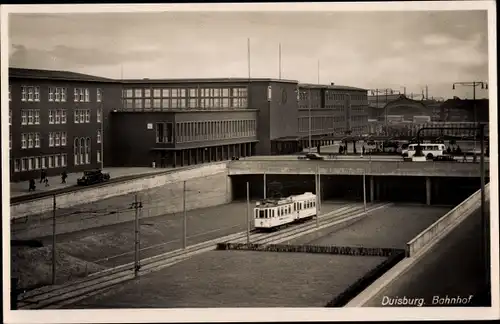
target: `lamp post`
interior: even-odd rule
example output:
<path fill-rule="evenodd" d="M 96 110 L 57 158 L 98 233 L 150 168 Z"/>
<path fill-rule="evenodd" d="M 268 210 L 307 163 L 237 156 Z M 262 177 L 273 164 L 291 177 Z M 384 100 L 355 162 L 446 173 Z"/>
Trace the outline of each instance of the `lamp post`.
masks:
<path fill-rule="evenodd" d="M 457 82 L 453 83 L 452 88 L 454 90 L 455 90 L 457 85 L 466 86 L 468 86 L 473 88 L 473 105 L 474 123 L 476 127 L 477 125 L 477 119 L 476 98 L 476 87 L 481 85 L 481 89 L 488 89 L 488 85 L 486 82 L 478 81 L 473 81 L 471 82 Z M 474 140 L 474 155 L 476 152 L 476 136 L 475 135 Z"/>
<path fill-rule="evenodd" d="M 309 87 L 308 94 L 308 105 L 309 109 L 308 110 L 309 116 L 308 120 L 309 119 L 308 123 L 310 124 L 308 126 L 309 132 L 308 136 L 309 140 L 309 153 L 311 153 L 312 147 L 312 123 L 311 118 L 312 120 L 311 111 L 311 107 L 312 103 L 311 96 L 311 90 Z"/>

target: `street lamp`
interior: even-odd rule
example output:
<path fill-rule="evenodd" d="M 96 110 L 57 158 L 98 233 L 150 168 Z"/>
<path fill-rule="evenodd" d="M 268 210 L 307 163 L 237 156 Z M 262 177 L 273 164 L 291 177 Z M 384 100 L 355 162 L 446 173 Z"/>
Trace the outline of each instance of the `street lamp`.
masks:
<path fill-rule="evenodd" d="M 476 98 L 476 87 L 481 85 L 481 89 L 488 89 L 488 85 L 486 82 L 478 81 L 473 81 L 471 82 L 457 82 L 453 83 L 452 88 L 454 90 L 456 89 L 456 85 L 467 86 L 469 86 L 473 88 L 473 105 L 474 123 L 477 127 L 477 119 Z M 476 136 L 475 135 L 474 140 L 474 155 L 476 152 Z"/>

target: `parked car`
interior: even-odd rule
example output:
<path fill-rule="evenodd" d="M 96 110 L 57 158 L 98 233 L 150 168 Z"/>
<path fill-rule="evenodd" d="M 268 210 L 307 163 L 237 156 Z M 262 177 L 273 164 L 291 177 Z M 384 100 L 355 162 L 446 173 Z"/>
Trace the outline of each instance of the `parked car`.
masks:
<path fill-rule="evenodd" d="M 77 180 L 77 184 L 80 185 L 88 185 L 100 183 L 105 182 L 110 180 L 110 175 L 107 173 L 103 173 L 101 169 L 97 169 L 95 170 L 90 170 L 84 171 L 83 176 Z"/>
<path fill-rule="evenodd" d="M 452 162 L 456 161 L 453 156 L 447 155 L 438 155 L 440 156 L 435 156 L 433 159 L 433 161 L 439 162 L 440 161 L 445 161 L 449 162 L 454 161 Z"/>
<path fill-rule="evenodd" d="M 317 160 L 324 160 L 324 157 L 320 155 L 317 153 L 306 153 L 308 154 L 298 156 L 298 159 L 302 159 Z"/>

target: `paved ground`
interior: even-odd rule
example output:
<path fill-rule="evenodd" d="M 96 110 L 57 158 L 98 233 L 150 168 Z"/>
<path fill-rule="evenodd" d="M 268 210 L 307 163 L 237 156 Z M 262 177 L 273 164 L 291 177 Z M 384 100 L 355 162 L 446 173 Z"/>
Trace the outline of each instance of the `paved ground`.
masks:
<path fill-rule="evenodd" d="M 332 298 L 340 293 L 356 280 L 385 259 L 376 257 L 333 256 L 321 254 L 232 251 L 214 251 L 205 253 L 157 272 L 119 286 L 115 289 L 79 302 L 65 308 L 153 308 L 198 307 L 324 307 Z"/>
<path fill-rule="evenodd" d="M 486 277 L 481 257 L 482 246 L 481 241 L 481 225 L 480 210 L 478 210 L 449 234 L 424 256 L 419 260 L 417 265 L 412 268 L 403 276 L 397 279 L 382 291 L 365 306 L 370 307 L 382 306 L 383 296 L 391 297 L 424 298 L 425 302 L 424 306 L 444 306 L 442 305 L 432 305 L 433 296 L 447 297 L 454 297 L 458 296 L 465 297 L 473 296 L 471 304 L 463 305 L 454 304 L 453 306 L 487 306 L 488 302 L 484 302 L 479 294 L 481 282 Z M 489 211 L 489 205 L 486 210 Z"/>
<path fill-rule="evenodd" d="M 39 192 L 43 192 L 65 188 L 75 186 L 78 178 L 82 177 L 82 172 L 78 173 L 69 173 L 66 180 L 66 184 L 62 184 L 60 175 L 48 177 L 50 186 L 47 187 L 39 182 L 40 178 L 36 179 L 36 189 L 35 193 Z M 154 173 L 168 170 L 170 169 L 148 168 L 140 167 L 136 168 L 107 168 L 102 171 L 110 174 L 111 178 L 118 178 L 126 176 L 145 174 Z M 11 197 L 23 196 L 32 194 L 33 193 L 28 191 L 29 185 L 27 180 L 22 182 L 13 182 L 10 184 L 11 192 Z"/>
<path fill-rule="evenodd" d="M 114 215 L 105 216 L 110 223 L 99 227 L 57 235 L 57 247 L 70 255 L 87 261 L 96 262 L 105 266 L 113 266 L 134 261 L 134 223 L 133 218 L 129 221 L 117 224 L 112 224 Z M 236 202 L 215 207 L 187 211 L 187 229 L 188 245 L 190 245 L 246 230 L 246 202 Z M 141 258 L 144 258 L 182 247 L 183 219 L 183 213 L 179 213 L 142 219 L 140 227 Z M 35 229 L 44 245 L 51 245 L 52 239 L 50 221 L 46 227 Z M 332 203 L 324 202 L 322 206 L 322 213 L 326 213 L 345 206 L 341 203 Z M 67 226 L 69 227 L 83 226 L 76 222 Z M 97 221 L 98 217 L 87 221 Z M 62 228 L 66 224 L 61 224 L 57 226 Z M 117 257 L 106 260 L 108 257 Z"/>
<path fill-rule="evenodd" d="M 346 227 L 338 229 L 330 233 L 326 230 L 316 234 L 305 236 L 289 243 L 298 244 L 326 245 L 347 246 L 356 246 L 382 248 L 399 248 L 404 249 L 407 242 L 413 238 L 439 218 L 447 213 L 452 208 L 442 207 L 436 207 L 421 205 L 412 205 L 396 204 L 390 207 L 375 211 L 368 216 Z"/>

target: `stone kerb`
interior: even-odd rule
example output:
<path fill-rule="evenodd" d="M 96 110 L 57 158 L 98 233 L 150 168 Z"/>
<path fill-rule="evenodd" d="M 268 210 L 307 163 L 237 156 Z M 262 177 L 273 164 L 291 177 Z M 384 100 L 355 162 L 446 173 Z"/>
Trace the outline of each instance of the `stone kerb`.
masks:
<path fill-rule="evenodd" d="M 132 193 L 157 187 L 171 183 L 198 178 L 204 177 L 218 173 L 227 171 L 226 167 L 226 163 L 215 163 L 217 164 L 204 165 L 169 173 L 158 175 L 147 176 L 143 178 L 126 181 L 93 188 L 88 188 L 58 195 L 56 197 L 56 204 L 58 208 L 66 208 L 85 203 L 89 203 L 113 197 Z M 53 197 L 50 196 L 39 199 L 11 206 L 11 219 L 19 218 L 50 211 L 53 207 Z"/>
<path fill-rule="evenodd" d="M 476 209 L 480 204 L 481 194 L 481 190 L 478 190 L 460 204 L 436 221 L 410 241 L 407 244 L 406 252 L 408 257 L 414 256 L 426 246 L 442 234 L 448 229 L 454 226 L 462 221 Z M 489 200 L 489 183 L 485 187 L 485 191 L 486 199 Z"/>

